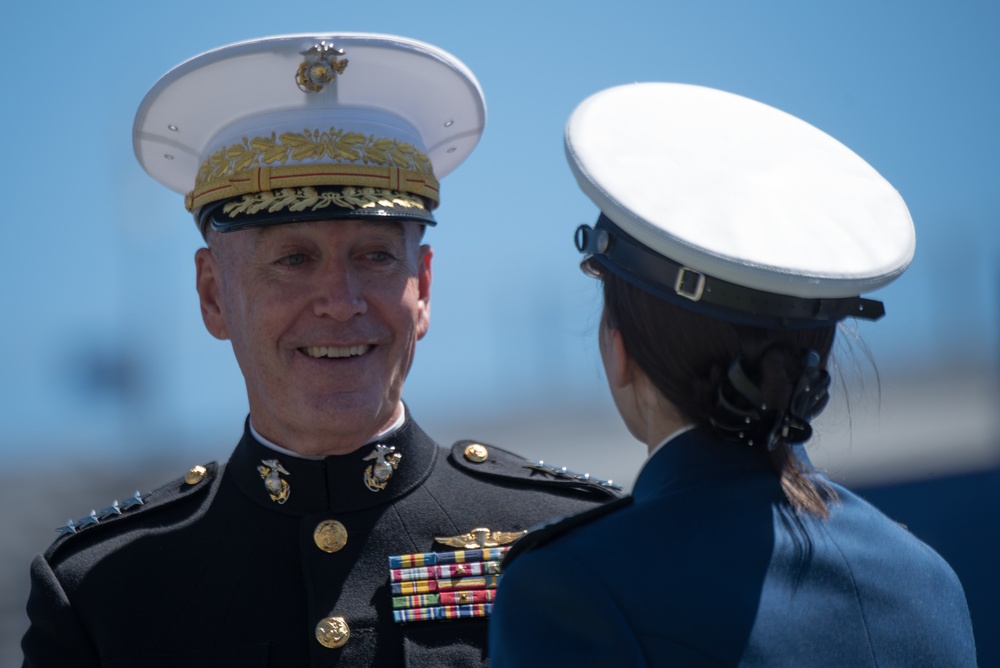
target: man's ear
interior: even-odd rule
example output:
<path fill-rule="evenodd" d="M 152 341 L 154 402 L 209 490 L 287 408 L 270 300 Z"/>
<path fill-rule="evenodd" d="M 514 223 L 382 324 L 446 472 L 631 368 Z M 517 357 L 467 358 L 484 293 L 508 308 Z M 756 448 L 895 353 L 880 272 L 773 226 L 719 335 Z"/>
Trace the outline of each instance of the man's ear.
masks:
<path fill-rule="evenodd" d="M 202 316 L 206 328 L 211 335 L 220 340 L 225 340 L 229 338 L 222 303 L 221 267 L 209 248 L 201 248 L 195 253 L 196 275 L 196 287 L 199 297 Z"/>
<path fill-rule="evenodd" d="M 420 245 L 417 270 L 418 276 L 418 307 L 417 340 L 421 339 L 428 332 L 430 317 L 430 302 L 432 271 L 432 265 L 433 249 L 428 245 Z"/>

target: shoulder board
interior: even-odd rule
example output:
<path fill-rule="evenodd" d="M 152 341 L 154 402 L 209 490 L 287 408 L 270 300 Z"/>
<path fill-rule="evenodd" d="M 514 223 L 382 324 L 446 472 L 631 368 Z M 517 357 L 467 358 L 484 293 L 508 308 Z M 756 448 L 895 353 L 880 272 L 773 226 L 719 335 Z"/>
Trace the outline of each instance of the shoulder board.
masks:
<path fill-rule="evenodd" d="M 554 519 L 531 529 L 527 534 L 520 538 L 512 545 L 502 561 L 502 569 L 509 566 L 517 556 L 545 544 L 562 535 L 578 527 L 591 522 L 632 504 L 633 500 L 632 496 L 623 496 L 612 501 L 599 505 L 580 513 Z"/>
<path fill-rule="evenodd" d="M 622 487 L 612 481 L 595 478 L 586 473 L 582 474 L 576 473 L 564 467 L 556 467 L 541 461 L 531 461 L 498 447 L 471 440 L 460 440 L 452 446 L 450 457 L 451 461 L 463 470 L 475 475 L 501 478 L 519 482 L 592 493 L 611 498 L 618 498 L 623 495 Z"/>
<path fill-rule="evenodd" d="M 144 493 L 137 490 L 130 496 L 125 497 L 121 502 L 117 498 L 108 506 L 100 510 L 95 509 L 80 519 L 69 519 L 66 524 L 55 529 L 60 535 L 46 552 L 46 558 L 50 558 L 61 546 L 74 542 L 74 537 L 84 533 L 100 533 L 102 527 L 119 524 L 137 516 L 144 515 L 158 508 L 169 505 L 215 486 L 222 468 L 215 461 L 202 466 L 192 467 L 185 475 L 160 487 L 153 491 Z"/>

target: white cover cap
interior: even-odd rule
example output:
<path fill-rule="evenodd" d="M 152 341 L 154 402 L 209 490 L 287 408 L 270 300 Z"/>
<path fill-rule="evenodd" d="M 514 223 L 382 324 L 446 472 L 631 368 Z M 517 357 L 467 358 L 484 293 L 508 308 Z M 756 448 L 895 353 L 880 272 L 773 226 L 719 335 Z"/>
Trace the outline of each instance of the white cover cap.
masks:
<path fill-rule="evenodd" d="M 638 83 L 604 90 L 586 99 L 573 113 L 566 128 L 566 153 L 579 185 L 607 218 L 647 249 L 697 273 L 757 291 L 808 299 L 855 297 L 889 283 L 907 267 L 914 255 L 915 235 L 910 214 L 896 190 L 858 155 L 820 130 L 784 112 L 744 97 L 704 87 L 674 83 Z"/>
<path fill-rule="evenodd" d="M 217 184 L 239 188 L 225 197 L 293 186 L 380 186 L 376 179 L 385 179 L 384 187 L 424 197 L 432 208 L 437 202 L 437 180 L 451 172 L 471 153 L 485 129 L 486 111 L 482 90 L 472 72 L 454 56 L 434 46 L 407 38 L 380 34 L 336 33 L 275 36 L 232 44 L 199 55 L 170 70 L 149 91 L 137 111 L 133 131 L 134 152 L 144 169 L 155 179 L 174 191 L 187 194 L 187 207 L 194 212 L 214 200 Z M 357 182 L 341 177 L 331 179 L 329 165 L 360 166 L 364 176 Z M 299 178 L 311 166 L 327 166 L 324 183 Z"/>

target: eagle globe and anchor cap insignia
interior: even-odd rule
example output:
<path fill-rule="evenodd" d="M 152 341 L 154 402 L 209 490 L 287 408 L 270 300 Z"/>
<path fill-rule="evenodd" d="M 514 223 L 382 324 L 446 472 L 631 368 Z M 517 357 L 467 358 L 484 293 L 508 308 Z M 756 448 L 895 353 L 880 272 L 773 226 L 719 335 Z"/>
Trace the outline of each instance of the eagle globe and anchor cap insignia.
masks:
<path fill-rule="evenodd" d="M 319 92 L 327 85 L 333 82 L 337 75 L 342 75 L 348 64 L 348 59 L 339 59 L 336 57 L 344 55 L 344 50 L 336 48 L 325 40 L 305 51 L 301 52 L 305 59 L 300 65 L 295 76 L 296 83 L 303 92 Z"/>
<path fill-rule="evenodd" d="M 290 495 L 290 486 L 287 481 L 279 477 L 279 474 L 291 475 L 280 463 L 277 459 L 268 459 L 260 461 L 262 465 L 257 467 L 259 473 L 270 496 L 271 500 L 279 504 L 284 504 L 288 499 Z"/>

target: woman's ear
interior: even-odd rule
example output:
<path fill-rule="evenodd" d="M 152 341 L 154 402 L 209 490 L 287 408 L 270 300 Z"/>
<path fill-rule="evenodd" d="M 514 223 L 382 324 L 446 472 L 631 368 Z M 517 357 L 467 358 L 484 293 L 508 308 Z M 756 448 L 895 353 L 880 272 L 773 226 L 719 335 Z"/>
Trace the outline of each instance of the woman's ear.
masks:
<path fill-rule="evenodd" d="M 613 387 L 624 388 L 634 381 L 634 365 L 625 348 L 620 330 L 609 325 L 604 320 L 600 329 L 600 348 L 608 381 Z"/>

